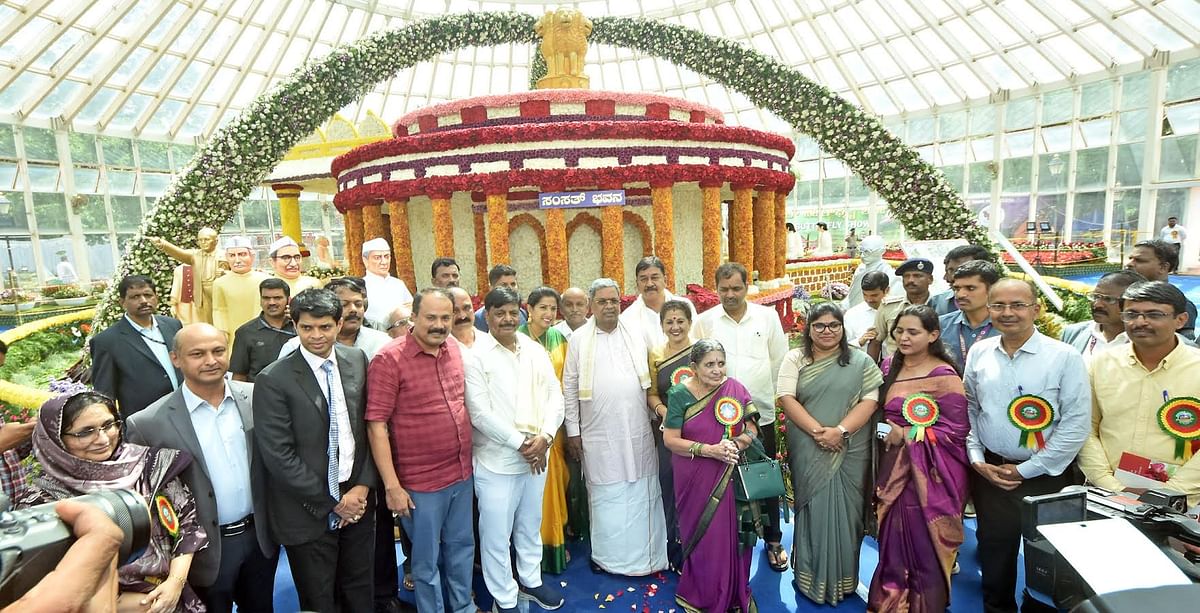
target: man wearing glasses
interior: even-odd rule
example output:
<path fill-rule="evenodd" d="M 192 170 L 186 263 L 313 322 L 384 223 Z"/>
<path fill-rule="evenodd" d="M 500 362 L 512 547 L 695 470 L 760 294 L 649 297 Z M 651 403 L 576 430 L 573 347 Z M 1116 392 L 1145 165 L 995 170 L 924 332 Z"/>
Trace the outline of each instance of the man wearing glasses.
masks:
<path fill-rule="evenodd" d="M 1090 362 L 1095 355 L 1109 348 L 1128 343 L 1129 339 L 1125 334 L 1125 325 L 1121 318 L 1121 311 L 1118 303 L 1123 292 L 1131 285 L 1146 280 L 1139 273 L 1127 269 L 1111 272 L 1101 277 L 1094 289 L 1088 296 L 1091 302 L 1092 320 L 1074 323 L 1064 327 L 1060 340 L 1072 346 L 1081 353 L 1086 363 Z"/>
<path fill-rule="evenodd" d="M 1164 240 L 1154 239 L 1137 242 L 1127 260 L 1125 268 L 1140 273 L 1147 281 L 1159 281 L 1170 282 L 1169 274 L 1178 270 L 1179 252 L 1177 246 Z M 1186 311 L 1188 318 L 1184 326 L 1179 330 L 1179 334 L 1190 340 L 1195 337 L 1195 325 L 1197 317 L 1197 308 L 1191 301 L 1185 299 Z"/>
<path fill-rule="evenodd" d="M 1185 296 L 1180 290 L 1165 281 L 1138 282 L 1127 288 L 1120 299 L 1121 314 L 1130 343 L 1097 355 L 1091 364 L 1091 379 L 1093 412 L 1091 432 L 1079 455 L 1079 464 L 1089 482 L 1106 489 L 1140 494 L 1146 490 L 1139 484 L 1132 484 L 1113 473 L 1127 452 L 1166 466 L 1164 488 L 1188 494 L 1189 506 L 1200 501 L 1200 454 L 1186 454 L 1186 447 L 1194 443 L 1187 438 L 1200 414 L 1195 398 L 1200 397 L 1200 349 L 1190 346 L 1177 332 L 1186 323 Z"/>
<path fill-rule="evenodd" d="M 269 255 L 275 276 L 285 281 L 290 286 L 290 295 L 295 296 L 305 289 L 321 287 L 318 279 L 301 273 L 302 267 L 302 255 L 296 242 L 291 237 L 285 236 L 272 243 L 269 249 Z"/>
<path fill-rule="evenodd" d="M 967 441 L 968 457 L 974 469 L 970 482 L 978 523 L 978 543 L 984 605 L 986 611 L 1018 611 L 1014 596 L 1021 535 L 1022 498 L 1054 492 L 1078 481 L 1069 468 L 1090 431 L 1091 397 L 1086 368 L 1080 354 L 1065 343 L 1048 338 L 1036 330 L 1034 322 L 1040 311 L 1035 290 L 1029 282 L 1004 278 L 991 286 L 987 310 L 1000 336 L 978 341 L 967 357 L 964 378 L 971 432 Z M 1026 596 L 1025 611 L 1038 604 Z"/>

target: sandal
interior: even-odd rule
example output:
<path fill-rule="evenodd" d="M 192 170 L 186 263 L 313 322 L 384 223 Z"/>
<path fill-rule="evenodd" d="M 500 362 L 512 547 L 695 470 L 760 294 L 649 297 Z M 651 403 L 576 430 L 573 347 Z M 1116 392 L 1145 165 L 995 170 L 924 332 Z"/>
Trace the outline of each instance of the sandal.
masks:
<path fill-rule="evenodd" d="M 411 573 L 405 573 L 403 579 L 402 585 L 405 590 L 410 592 L 415 590 L 415 584 Z"/>
<path fill-rule="evenodd" d="M 781 544 L 768 544 L 766 550 L 767 557 L 770 568 L 776 572 L 783 572 L 787 570 L 789 564 L 789 560 L 787 554 Z"/>

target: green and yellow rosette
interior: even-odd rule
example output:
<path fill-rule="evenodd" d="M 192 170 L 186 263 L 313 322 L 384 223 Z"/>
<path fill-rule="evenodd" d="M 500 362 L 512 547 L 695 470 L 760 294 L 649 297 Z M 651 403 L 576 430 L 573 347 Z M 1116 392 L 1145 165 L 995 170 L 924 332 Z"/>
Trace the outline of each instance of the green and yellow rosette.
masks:
<path fill-rule="evenodd" d="M 1045 439 L 1042 432 L 1053 423 L 1054 412 L 1053 405 L 1047 400 L 1036 395 L 1027 394 L 1016 397 L 1010 404 L 1008 408 L 1008 415 L 1011 423 L 1021 431 L 1019 444 L 1037 451 L 1045 448 Z"/>
<path fill-rule="evenodd" d="M 1185 462 L 1191 459 L 1193 453 L 1200 450 L 1200 399 L 1193 397 L 1177 397 L 1167 400 L 1160 408 L 1157 415 L 1159 424 L 1163 431 L 1175 439 L 1175 458 Z"/>
<path fill-rule="evenodd" d="M 177 514 L 170 500 L 165 495 L 159 495 L 154 498 L 155 513 L 160 523 L 172 538 L 176 538 L 179 533 L 179 522 Z"/>
<path fill-rule="evenodd" d="M 714 407 L 715 416 L 718 422 L 725 426 L 725 438 L 732 438 L 733 427 L 744 420 L 745 413 L 744 408 L 742 403 L 736 399 L 728 396 L 724 396 L 717 400 Z"/>
<path fill-rule="evenodd" d="M 925 441 L 927 437 L 931 445 L 937 443 L 935 432 L 930 427 L 937 423 L 940 415 L 940 408 L 935 398 L 929 394 L 918 393 L 906 397 L 901 407 L 902 416 L 912 426 L 907 437 L 915 442 Z"/>
<path fill-rule="evenodd" d="M 686 382 L 689 379 L 695 376 L 695 372 L 689 366 L 681 366 L 674 371 L 671 376 L 671 384 L 675 385 Z"/>

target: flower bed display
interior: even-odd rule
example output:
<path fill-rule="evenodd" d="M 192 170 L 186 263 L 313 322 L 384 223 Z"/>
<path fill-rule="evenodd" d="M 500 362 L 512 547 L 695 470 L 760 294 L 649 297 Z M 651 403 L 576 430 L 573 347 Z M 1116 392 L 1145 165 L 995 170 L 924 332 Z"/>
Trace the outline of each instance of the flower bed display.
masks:
<path fill-rule="evenodd" d="M 1092 251 L 1061 251 L 1057 252 L 1044 250 L 1039 251 L 1032 250 L 1019 252 L 1031 264 L 1060 265 L 1075 264 L 1085 262 L 1103 261 L 1104 257 L 1097 257 Z M 1004 263 L 1015 263 L 1015 259 L 1007 252 L 1003 252 Z"/>
<path fill-rule="evenodd" d="M 0 411 L 7 420 L 20 420 L 28 417 L 53 395 L 49 385 L 61 377 L 63 372 L 81 356 L 82 348 L 92 329 L 90 321 L 95 313 L 93 308 L 37 321 L 0 333 L 0 337 L 9 347 L 4 366 L 0 368 Z"/>

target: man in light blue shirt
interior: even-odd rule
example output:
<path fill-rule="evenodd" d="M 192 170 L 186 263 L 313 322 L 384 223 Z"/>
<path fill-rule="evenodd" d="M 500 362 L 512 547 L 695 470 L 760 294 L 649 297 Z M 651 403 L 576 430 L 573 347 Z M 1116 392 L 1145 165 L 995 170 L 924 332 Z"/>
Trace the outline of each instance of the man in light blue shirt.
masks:
<path fill-rule="evenodd" d="M 265 504 L 266 473 L 260 460 L 256 460 L 252 407 L 253 384 L 224 379 L 228 364 L 228 349 L 225 333 L 206 323 L 188 325 L 175 335 L 171 356 L 184 377 L 182 386 L 127 420 L 128 439 L 144 444 L 181 449 L 195 458 L 181 476 L 194 494 L 197 518 L 210 537 L 209 546 L 195 555 L 187 579 L 209 611 L 229 613 L 235 604 L 243 611 L 271 611 L 278 547 L 269 534 Z"/>
<path fill-rule="evenodd" d="M 974 468 L 970 484 L 978 521 L 978 542 L 984 604 L 986 611 L 1018 611 L 1014 596 L 1017 557 L 1021 542 L 1022 499 L 1026 496 L 1052 493 L 1079 481 L 1072 463 L 1091 431 L 1091 384 L 1081 355 L 1067 344 L 1045 337 L 1033 325 L 1040 310 L 1033 285 L 1018 279 L 1002 279 L 990 288 L 988 308 L 999 336 L 977 342 L 967 358 L 964 378 L 971 432 L 967 441 L 968 458 Z"/>
<path fill-rule="evenodd" d="M 949 355 L 953 357 L 960 372 L 964 369 L 967 355 L 978 341 L 1000 335 L 991 319 L 987 306 L 990 287 L 999 280 L 1000 274 L 996 266 L 984 260 L 972 260 L 956 268 L 951 284 L 957 309 L 940 316 L 941 339 Z"/>

